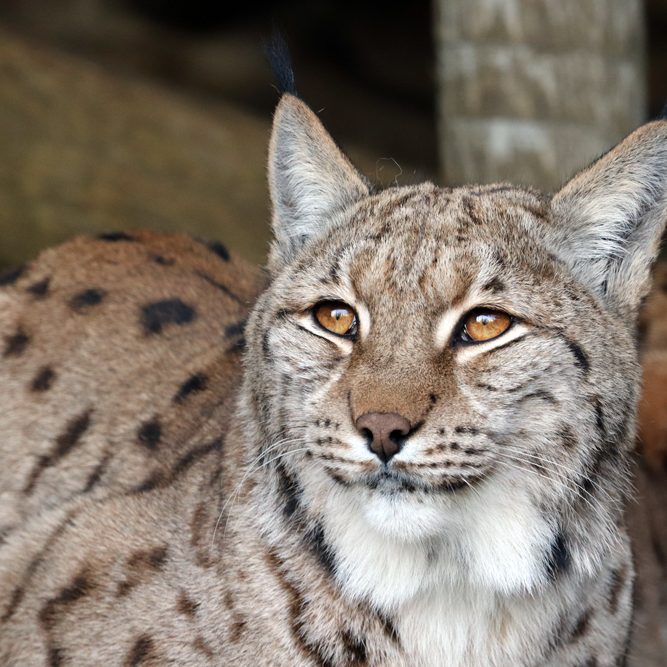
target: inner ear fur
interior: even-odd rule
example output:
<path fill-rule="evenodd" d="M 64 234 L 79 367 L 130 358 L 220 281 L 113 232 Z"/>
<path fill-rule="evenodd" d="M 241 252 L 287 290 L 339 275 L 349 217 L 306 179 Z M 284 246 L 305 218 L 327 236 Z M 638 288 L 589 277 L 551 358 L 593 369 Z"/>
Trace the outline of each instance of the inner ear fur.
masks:
<path fill-rule="evenodd" d="M 667 121 L 655 121 L 639 128 L 618 145 L 569 181 L 552 199 L 552 216 L 555 225 L 549 238 L 557 255 L 569 265 L 577 277 L 611 306 L 635 315 L 642 300 L 650 288 L 650 270 L 659 250 L 659 244 L 667 216 Z"/>
<path fill-rule="evenodd" d="M 369 188 L 366 179 L 355 169 L 348 159 L 336 145 L 315 114 L 303 102 L 293 95 L 287 94 L 281 98 L 275 113 L 269 150 L 268 177 L 272 208 L 272 223 L 275 240 L 271 249 L 270 266 L 275 267 L 291 260 L 305 240 L 323 231 L 332 223 L 336 213 L 348 207 L 368 194 Z"/>

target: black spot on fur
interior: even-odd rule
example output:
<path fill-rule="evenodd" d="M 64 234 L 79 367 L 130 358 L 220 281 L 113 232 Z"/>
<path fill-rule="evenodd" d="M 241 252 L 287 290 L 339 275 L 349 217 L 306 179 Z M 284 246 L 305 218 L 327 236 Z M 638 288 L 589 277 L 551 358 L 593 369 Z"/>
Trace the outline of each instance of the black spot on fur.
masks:
<path fill-rule="evenodd" d="M 570 641 L 575 641 L 579 639 L 584 636 L 587 632 L 590 625 L 591 611 L 587 610 L 578 618 L 574 627 L 572 633 L 570 637 Z"/>
<path fill-rule="evenodd" d="M 241 305 L 246 305 L 244 301 L 230 289 L 226 286 L 213 278 L 205 272 L 196 269 L 193 274 L 202 279 L 212 286 L 224 293 L 225 295 Z"/>
<path fill-rule="evenodd" d="M 150 254 L 149 256 L 152 261 L 159 265 L 164 266 L 170 266 L 175 264 L 175 260 L 171 258 L 167 258 L 162 255 L 158 254 Z"/>
<path fill-rule="evenodd" d="M 18 357 L 24 352 L 30 341 L 30 337 L 20 328 L 16 333 L 5 338 L 5 347 L 3 353 L 3 357 Z"/>
<path fill-rule="evenodd" d="M 237 353 L 245 351 L 247 344 L 246 339 L 242 336 L 240 336 L 230 345 L 225 349 L 225 353 Z"/>
<path fill-rule="evenodd" d="M 8 606 L 5 612 L 1 618 L 0 617 L 0 622 L 4 623 L 11 618 L 11 617 L 22 600 L 25 594 L 25 589 L 23 586 L 19 586 L 14 589 Z"/>
<path fill-rule="evenodd" d="M 65 657 L 63 652 L 60 648 L 54 647 L 50 647 L 48 650 L 48 655 L 49 667 L 62 667 L 65 663 Z"/>
<path fill-rule="evenodd" d="M 0 286 L 5 286 L 13 284 L 23 275 L 27 268 L 27 265 L 22 265 L 17 267 L 10 269 L 0 274 Z"/>
<path fill-rule="evenodd" d="M 155 450 L 159 445 L 162 433 L 161 424 L 157 417 L 143 423 L 138 430 L 137 435 L 138 442 L 143 446 L 150 450 Z"/>
<path fill-rule="evenodd" d="M 147 334 L 160 334 L 165 326 L 172 324 L 180 326 L 190 323 L 196 319 L 197 314 L 193 307 L 185 303 L 180 298 L 172 298 L 159 301 L 148 304 L 142 307 L 141 312 L 141 323 L 144 329 Z"/>
<path fill-rule="evenodd" d="M 57 439 L 54 447 L 50 454 L 41 456 L 32 471 L 24 490 L 26 494 L 30 493 L 33 489 L 37 481 L 45 469 L 55 464 L 62 458 L 68 454 L 79 442 L 83 435 L 89 427 L 91 422 L 91 410 L 88 410 L 68 422 L 65 429 Z"/>
<path fill-rule="evenodd" d="M 153 655 L 155 647 L 153 639 L 149 635 L 145 634 L 139 637 L 135 642 L 126 659 L 125 664 L 129 667 L 136 667 Z"/>
<path fill-rule="evenodd" d="M 30 390 L 34 392 L 43 392 L 49 390 L 52 385 L 56 375 L 54 371 L 51 367 L 45 366 L 40 369 L 31 382 L 30 386 Z"/>
<path fill-rule="evenodd" d="M 184 402 L 191 394 L 200 392 L 206 389 L 208 385 L 208 377 L 203 373 L 196 373 L 189 377 L 179 388 L 173 399 L 174 402 L 179 404 Z"/>
<path fill-rule="evenodd" d="M 238 322 L 230 324 L 225 327 L 225 336 L 229 338 L 242 335 L 244 332 L 246 321 L 245 319 Z"/>
<path fill-rule="evenodd" d="M 86 410 L 85 412 L 71 420 L 67 425 L 65 431 L 56 439 L 56 446 L 53 453 L 54 461 L 68 454 L 78 443 L 83 435 L 89 428 L 91 421 L 91 410 Z"/>
<path fill-rule="evenodd" d="M 199 460 L 212 452 L 222 450 L 222 440 L 217 439 L 209 443 L 197 446 L 190 450 L 178 460 L 172 472 L 172 478 L 174 478 L 188 469 Z"/>
<path fill-rule="evenodd" d="M 367 653 L 365 641 L 348 631 L 344 631 L 341 636 L 344 646 L 348 654 L 347 659 L 347 664 L 357 666 L 365 665 L 367 662 Z"/>
<path fill-rule="evenodd" d="M 560 531 L 556 536 L 552 544 L 546 560 L 546 569 L 548 577 L 551 581 L 555 581 L 557 578 L 568 570 L 570 563 L 570 555 L 567 547 L 565 535 Z"/>
<path fill-rule="evenodd" d="M 142 493 L 149 492 L 163 485 L 166 480 L 164 473 L 157 471 L 152 473 L 138 485 L 133 489 L 133 493 Z"/>
<path fill-rule="evenodd" d="M 75 311 L 80 313 L 86 311 L 92 307 L 100 304 L 104 299 L 106 295 L 106 291 L 98 288 L 90 288 L 78 293 L 71 298 L 68 305 Z"/>
<path fill-rule="evenodd" d="M 206 243 L 206 246 L 221 259 L 226 262 L 230 261 L 230 256 L 228 250 L 221 242 L 217 241 L 211 241 Z"/>
<path fill-rule="evenodd" d="M 63 615 L 63 608 L 74 603 L 89 594 L 93 587 L 91 582 L 85 573 L 79 573 L 74 580 L 55 597 L 47 602 L 40 612 L 39 616 L 41 624 L 49 631 Z"/>
<path fill-rule="evenodd" d="M 383 615 L 381 612 L 376 612 L 379 621 L 382 627 L 383 632 L 386 637 L 390 639 L 395 643 L 400 644 L 400 638 L 398 632 L 394 623 L 392 619 L 388 616 Z"/>
<path fill-rule="evenodd" d="M 133 242 L 137 240 L 127 233 L 120 231 L 116 232 L 108 232 L 99 234 L 96 238 L 103 241 L 110 242 Z"/>
<path fill-rule="evenodd" d="M 198 608 L 199 604 L 195 601 L 190 598 L 185 591 L 181 591 L 177 599 L 176 606 L 177 610 L 182 614 L 188 617 L 194 617 Z"/>
<path fill-rule="evenodd" d="M 91 491 L 100 481 L 105 473 L 112 455 L 108 452 L 92 471 L 87 480 L 82 492 L 87 493 Z"/>
<path fill-rule="evenodd" d="M 50 285 L 50 276 L 40 281 L 34 283 L 28 287 L 26 291 L 30 294 L 37 299 L 45 298 L 48 294 Z"/>

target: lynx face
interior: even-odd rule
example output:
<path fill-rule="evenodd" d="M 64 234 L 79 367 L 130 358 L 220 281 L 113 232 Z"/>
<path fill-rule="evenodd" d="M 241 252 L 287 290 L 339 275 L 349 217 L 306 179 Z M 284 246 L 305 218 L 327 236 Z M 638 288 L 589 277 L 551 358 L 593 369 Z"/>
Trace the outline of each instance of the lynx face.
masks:
<path fill-rule="evenodd" d="M 626 462 L 633 436 L 638 372 L 634 339 L 636 308 L 648 274 L 638 270 L 638 258 L 619 255 L 619 234 L 609 227 L 632 207 L 607 192 L 602 169 L 632 170 L 628 154 L 596 164 L 551 199 L 534 192 L 503 185 L 449 190 L 427 184 L 372 193 L 303 105 L 292 99 L 277 114 L 270 165 L 276 239 L 271 259 L 272 285 L 260 300 L 249 325 L 250 356 L 261 361 L 247 371 L 260 431 L 262 462 L 275 468 L 288 514 L 295 507 L 324 524 L 324 538 L 342 582 L 356 594 L 367 594 L 367 583 L 349 584 L 373 544 L 395 545 L 409 560 L 417 558 L 413 545 L 435 561 L 445 558 L 438 577 L 506 590 L 524 590 L 548 583 L 560 569 L 571 568 L 591 574 L 617 539 L 617 522 L 626 488 Z"/>

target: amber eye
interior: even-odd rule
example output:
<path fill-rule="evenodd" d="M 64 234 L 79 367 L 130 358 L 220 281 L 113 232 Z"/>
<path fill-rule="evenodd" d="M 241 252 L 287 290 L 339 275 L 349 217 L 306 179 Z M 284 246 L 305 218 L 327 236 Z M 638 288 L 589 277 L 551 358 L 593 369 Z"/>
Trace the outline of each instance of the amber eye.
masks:
<path fill-rule="evenodd" d="M 481 308 L 473 311 L 466 315 L 463 321 L 463 325 L 461 331 L 461 339 L 465 342 L 484 342 L 496 338 L 507 331 L 510 327 L 512 323 L 512 317 L 504 312 Z"/>
<path fill-rule="evenodd" d="M 314 317 L 318 324 L 328 331 L 339 336 L 348 337 L 352 337 L 356 334 L 357 328 L 357 317 L 355 311 L 348 305 L 343 302 L 337 301 L 324 301 L 315 305 L 312 312 Z"/>

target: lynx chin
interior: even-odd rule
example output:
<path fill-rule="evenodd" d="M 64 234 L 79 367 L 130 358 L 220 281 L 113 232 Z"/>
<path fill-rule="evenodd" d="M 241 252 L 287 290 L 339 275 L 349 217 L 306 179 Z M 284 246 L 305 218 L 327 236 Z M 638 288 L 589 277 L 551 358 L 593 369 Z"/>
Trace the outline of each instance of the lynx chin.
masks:
<path fill-rule="evenodd" d="M 551 196 L 505 184 L 444 189 L 431 184 L 375 190 L 353 167 L 302 101 L 284 94 L 275 115 L 269 160 L 274 239 L 266 272 L 255 272 L 218 244 L 147 232 L 115 233 L 75 240 L 0 278 L 0 665 L 184 665 L 442 667 L 609 667 L 623 665 L 630 635 L 634 570 L 624 519 L 640 376 L 635 339 L 637 317 L 667 213 L 667 121 L 646 124 Z"/>

